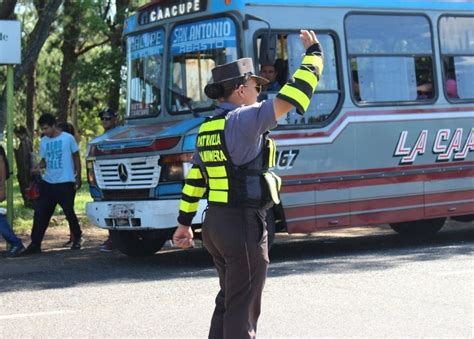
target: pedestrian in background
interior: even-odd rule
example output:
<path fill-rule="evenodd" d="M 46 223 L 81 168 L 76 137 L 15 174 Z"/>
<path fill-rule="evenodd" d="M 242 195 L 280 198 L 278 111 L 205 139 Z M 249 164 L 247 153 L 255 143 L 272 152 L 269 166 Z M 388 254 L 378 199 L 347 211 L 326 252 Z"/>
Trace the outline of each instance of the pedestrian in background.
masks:
<path fill-rule="evenodd" d="M 263 85 L 267 84 L 268 80 L 255 75 L 252 59 L 244 58 L 212 69 L 213 82 L 205 87 L 205 93 L 211 99 L 217 99 L 218 103 L 215 116 L 207 119 L 201 126 L 197 135 L 196 148 L 182 194 L 179 211 L 178 226 L 173 236 L 173 243 L 183 249 L 192 246 L 193 233 L 190 226 L 198 208 L 199 201 L 207 191 L 208 206 L 202 228 L 202 236 L 205 248 L 210 252 L 219 276 L 220 291 L 217 295 L 208 338 L 255 338 L 261 306 L 261 298 L 269 261 L 266 224 L 266 211 L 273 203 L 278 203 L 279 178 L 268 170 L 275 165 L 275 142 L 268 137 L 268 130 L 276 127 L 278 119 L 295 107 L 300 114 L 304 113 L 307 109 L 323 68 L 322 50 L 313 31 L 302 30 L 300 36 L 306 51 L 302 64 L 293 77 L 292 81 L 284 85 L 274 99 L 257 103 L 257 98 Z"/>
<path fill-rule="evenodd" d="M 71 134 L 76 140 L 76 137 L 74 125 L 68 122 L 61 122 L 57 124 L 57 127 L 60 131 L 65 132 Z M 67 247 L 72 246 L 74 238 L 72 230 L 71 224 L 68 223 L 70 231 L 69 240 L 62 246 Z"/>
<path fill-rule="evenodd" d="M 110 108 L 106 108 L 99 112 L 99 117 L 101 121 L 102 125 L 104 129 L 104 134 L 117 126 L 117 113 L 114 109 Z M 100 252 L 105 252 L 103 253 L 111 252 L 116 249 L 116 247 L 113 242 L 111 235 L 110 230 L 109 230 L 107 239 L 101 244 L 100 248 Z"/>
<path fill-rule="evenodd" d="M 44 171 L 40 185 L 40 195 L 35 207 L 31 237 L 31 243 L 23 253 L 23 255 L 27 255 L 41 252 L 41 244 L 46 230 L 56 207 L 59 203 L 63 210 L 73 235 L 73 242 L 70 249 L 80 249 L 82 241 L 82 233 L 74 208 L 75 193 L 81 186 L 81 166 L 78 147 L 75 139 L 71 134 L 63 132 L 56 127 L 56 118 L 50 114 L 43 114 L 38 121 L 43 136 L 40 142 L 40 150 L 39 155 L 41 160 L 39 165 Z"/>
<path fill-rule="evenodd" d="M 20 255 L 25 249 L 21 239 L 16 236 L 13 231 L 7 220 L 6 215 L 6 208 L 0 208 L 0 233 L 9 244 L 11 246 L 8 252 L 7 251 L 7 256 L 14 257 Z M 6 180 L 10 177 L 8 162 L 5 152 L 4 148 L 0 145 L 0 202 L 6 201 Z"/>

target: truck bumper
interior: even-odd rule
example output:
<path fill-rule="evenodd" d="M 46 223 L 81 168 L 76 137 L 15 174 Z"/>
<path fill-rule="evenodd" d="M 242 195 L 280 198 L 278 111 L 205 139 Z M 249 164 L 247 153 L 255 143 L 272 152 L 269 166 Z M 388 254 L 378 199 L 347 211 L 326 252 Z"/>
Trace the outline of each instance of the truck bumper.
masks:
<path fill-rule="evenodd" d="M 146 230 L 171 228 L 177 226 L 177 219 L 179 208 L 179 200 L 174 200 L 133 201 L 102 201 L 90 202 L 86 204 L 86 212 L 90 221 L 97 226 L 104 229 L 115 230 Z M 203 214 L 207 204 L 206 200 L 201 200 L 199 206 L 194 222 L 197 223 L 202 223 Z"/>

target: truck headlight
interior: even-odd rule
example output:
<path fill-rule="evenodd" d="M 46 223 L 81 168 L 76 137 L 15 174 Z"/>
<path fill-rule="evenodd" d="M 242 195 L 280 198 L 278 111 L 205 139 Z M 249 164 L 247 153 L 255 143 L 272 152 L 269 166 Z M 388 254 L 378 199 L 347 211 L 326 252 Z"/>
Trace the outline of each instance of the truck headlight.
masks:
<path fill-rule="evenodd" d="M 189 153 L 188 154 L 170 155 L 165 155 L 160 157 L 159 164 L 161 167 L 160 180 L 158 180 L 162 183 L 184 181 L 190 166 L 189 162 L 193 154 Z"/>
<path fill-rule="evenodd" d="M 90 186 L 97 186 L 93 163 L 94 163 L 93 160 L 86 160 L 87 178 L 88 182 Z"/>

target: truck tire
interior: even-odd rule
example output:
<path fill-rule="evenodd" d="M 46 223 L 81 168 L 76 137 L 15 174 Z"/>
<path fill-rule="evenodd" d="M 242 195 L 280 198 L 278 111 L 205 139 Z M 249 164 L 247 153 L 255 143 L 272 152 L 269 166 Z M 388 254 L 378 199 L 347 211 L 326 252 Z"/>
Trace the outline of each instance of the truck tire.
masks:
<path fill-rule="evenodd" d="M 450 218 L 457 221 L 466 222 L 474 221 L 474 214 L 470 214 L 472 215 L 467 215 L 453 216 Z"/>
<path fill-rule="evenodd" d="M 111 236 L 113 242 L 119 251 L 130 257 L 141 257 L 150 256 L 154 254 L 162 248 L 165 242 L 169 237 L 169 231 L 164 229 L 164 230 L 134 231 L 125 231 L 111 230 Z"/>
<path fill-rule="evenodd" d="M 391 228 L 401 235 L 408 237 L 421 237 L 430 236 L 436 234 L 443 226 L 445 222 L 446 218 L 438 218 L 434 219 L 430 219 L 413 221 L 396 223 L 390 224 Z"/>

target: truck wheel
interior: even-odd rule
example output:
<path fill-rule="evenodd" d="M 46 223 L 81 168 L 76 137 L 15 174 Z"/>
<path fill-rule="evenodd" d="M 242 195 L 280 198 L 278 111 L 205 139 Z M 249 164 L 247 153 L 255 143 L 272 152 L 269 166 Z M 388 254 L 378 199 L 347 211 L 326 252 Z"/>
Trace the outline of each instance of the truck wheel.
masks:
<path fill-rule="evenodd" d="M 446 218 L 438 218 L 434 219 L 420 220 L 415 221 L 396 223 L 390 224 L 391 228 L 401 235 L 409 237 L 420 237 L 433 235 L 439 231 L 443 226 L 445 222 Z"/>
<path fill-rule="evenodd" d="M 268 209 L 266 218 L 267 230 L 268 235 L 267 236 L 268 248 L 269 252 L 274 242 L 276 229 L 275 224 L 275 218 L 274 214 L 273 209 Z"/>
<path fill-rule="evenodd" d="M 472 215 L 464 215 L 456 216 L 452 216 L 451 219 L 458 221 L 465 222 L 469 222 L 474 220 L 474 214 L 470 214 Z"/>
<path fill-rule="evenodd" d="M 111 230 L 112 241 L 119 250 L 121 252 L 131 257 L 138 257 L 151 256 L 161 249 L 165 242 L 169 238 L 169 234 L 168 230 L 131 231 L 125 231 Z"/>

